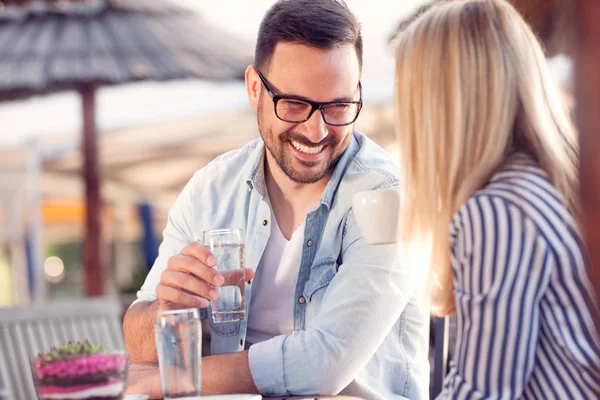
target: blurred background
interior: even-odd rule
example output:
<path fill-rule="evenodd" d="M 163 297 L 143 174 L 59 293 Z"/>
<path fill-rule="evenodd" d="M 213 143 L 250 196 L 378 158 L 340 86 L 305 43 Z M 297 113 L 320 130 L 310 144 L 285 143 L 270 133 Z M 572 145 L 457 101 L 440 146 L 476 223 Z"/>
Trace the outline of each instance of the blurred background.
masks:
<path fill-rule="evenodd" d="M 248 107 L 243 80 L 244 68 L 253 61 L 253 48 L 260 20 L 273 1 L 216 0 L 80 1 L 0 1 L 0 306 L 26 305 L 55 299 L 118 294 L 128 303 L 142 283 L 155 258 L 170 205 L 193 173 L 217 156 L 258 137 L 255 113 Z M 399 23 L 418 9 L 425 1 L 350 0 L 346 1 L 362 22 L 364 42 L 364 107 L 356 126 L 396 158 L 397 148 L 393 126 L 392 102 L 394 61 L 388 43 Z M 569 34 L 558 15 L 569 15 L 557 1 L 515 1 L 545 42 L 553 72 L 568 94 L 572 86 L 572 61 L 564 52 Z"/>

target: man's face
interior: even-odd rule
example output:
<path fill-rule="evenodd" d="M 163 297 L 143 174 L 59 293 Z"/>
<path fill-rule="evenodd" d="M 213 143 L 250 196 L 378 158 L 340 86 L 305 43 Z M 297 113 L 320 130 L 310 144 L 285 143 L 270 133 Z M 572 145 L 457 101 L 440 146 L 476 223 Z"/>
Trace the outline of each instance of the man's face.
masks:
<path fill-rule="evenodd" d="M 313 183 L 319 181 L 331 171 L 350 142 L 354 125 L 340 126 L 326 125 L 320 110 L 316 110 L 308 121 L 301 123 L 291 123 L 280 120 L 275 114 L 273 101 L 259 79 L 260 94 L 257 99 L 258 119 L 259 130 L 267 149 L 267 156 L 271 166 L 276 162 L 280 169 L 293 181 L 299 183 Z M 323 50 L 297 44 L 278 43 L 269 67 L 266 71 L 260 71 L 267 80 L 275 94 L 281 96 L 294 96 L 317 102 L 340 101 L 352 101 L 358 99 L 358 85 L 360 77 L 360 68 L 354 47 L 349 45 Z"/>

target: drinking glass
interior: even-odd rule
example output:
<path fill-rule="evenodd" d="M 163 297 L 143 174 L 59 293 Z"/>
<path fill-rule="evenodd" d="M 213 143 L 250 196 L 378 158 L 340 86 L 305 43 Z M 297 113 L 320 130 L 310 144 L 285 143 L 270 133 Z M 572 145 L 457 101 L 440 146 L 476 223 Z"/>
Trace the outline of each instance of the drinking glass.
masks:
<path fill-rule="evenodd" d="M 211 300 L 212 319 L 214 323 L 232 322 L 244 320 L 246 316 L 245 305 L 245 281 L 244 258 L 244 233 L 243 229 L 222 229 L 216 230 L 205 231 L 203 236 L 204 244 L 212 253 L 215 257 L 217 261 L 215 268 L 224 278 L 224 282 L 222 286 L 214 288 L 219 292 L 220 296 L 218 300 Z"/>
<path fill-rule="evenodd" d="M 155 335 L 161 381 L 164 400 L 201 395 L 201 367 L 202 357 L 201 353 L 202 329 L 198 309 L 183 309 L 179 310 L 158 311 L 155 326 Z"/>

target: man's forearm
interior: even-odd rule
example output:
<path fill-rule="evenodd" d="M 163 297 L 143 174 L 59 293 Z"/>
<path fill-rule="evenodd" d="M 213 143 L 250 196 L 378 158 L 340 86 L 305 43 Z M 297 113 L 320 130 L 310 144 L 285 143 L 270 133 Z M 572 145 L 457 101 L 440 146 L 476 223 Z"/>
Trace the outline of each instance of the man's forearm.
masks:
<path fill-rule="evenodd" d="M 202 358 L 202 380 L 201 389 L 202 395 L 211 395 L 241 393 L 259 393 L 254 384 L 250 371 L 248 361 L 248 351 L 243 352 L 210 356 Z M 138 363 L 130 366 L 128 378 L 128 384 L 127 393 L 144 393 L 150 395 L 151 398 L 159 398 L 162 394 L 160 381 L 159 368 L 157 364 L 151 364 Z"/>
<path fill-rule="evenodd" d="M 141 302 L 136 304 L 127 311 L 124 318 L 123 327 L 126 348 L 130 355 L 130 361 L 133 363 L 147 362 L 157 363 L 157 356 L 154 335 L 154 329 L 155 317 L 158 305 L 155 300 L 154 302 Z"/>
<path fill-rule="evenodd" d="M 248 357 L 248 350 L 236 353 L 216 355 L 204 357 L 202 361 L 202 395 L 208 395 L 235 393 L 260 393 L 255 385 L 250 371 Z"/>

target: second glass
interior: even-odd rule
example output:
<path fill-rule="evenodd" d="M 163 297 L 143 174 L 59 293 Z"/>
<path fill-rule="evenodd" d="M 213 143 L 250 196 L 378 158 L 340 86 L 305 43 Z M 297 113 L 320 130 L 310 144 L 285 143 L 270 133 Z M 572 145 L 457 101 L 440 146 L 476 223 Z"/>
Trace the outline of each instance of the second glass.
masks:
<path fill-rule="evenodd" d="M 184 309 L 180 310 L 158 311 L 155 326 L 155 335 L 161 381 L 164 399 L 166 400 L 200 395 L 201 388 L 202 338 L 202 329 L 198 309 Z"/>
<path fill-rule="evenodd" d="M 222 286 L 216 288 L 220 295 L 219 299 L 211 301 L 212 317 L 214 323 L 232 322 L 244 320 L 246 316 L 245 305 L 245 281 L 244 258 L 244 233 L 243 229 L 221 229 L 215 230 L 205 231 L 203 239 L 205 246 L 210 250 L 217 260 L 217 264 L 215 268 L 224 278 L 224 282 Z"/>

